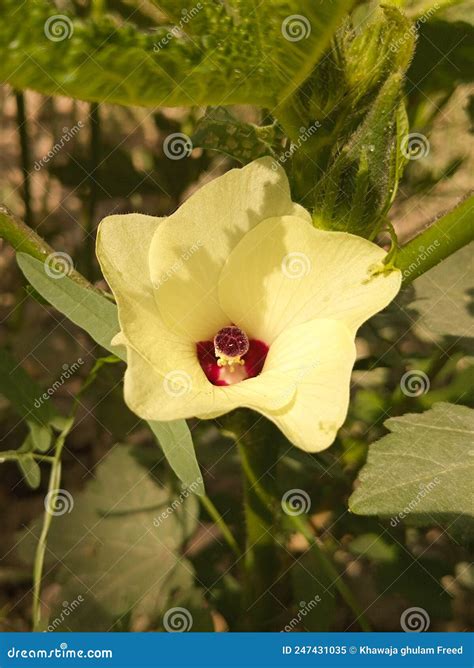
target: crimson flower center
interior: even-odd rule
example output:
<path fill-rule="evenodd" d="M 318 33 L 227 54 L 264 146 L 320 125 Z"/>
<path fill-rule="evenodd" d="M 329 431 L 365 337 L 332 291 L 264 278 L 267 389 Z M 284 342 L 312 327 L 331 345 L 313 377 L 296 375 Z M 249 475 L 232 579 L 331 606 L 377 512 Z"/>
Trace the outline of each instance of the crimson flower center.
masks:
<path fill-rule="evenodd" d="M 257 339 L 250 339 L 244 331 L 235 325 L 229 325 L 219 330 L 212 341 L 201 341 L 196 344 L 197 356 L 202 369 L 210 382 L 215 385 L 230 385 L 259 375 L 262 371 L 269 348 L 264 342 Z"/>

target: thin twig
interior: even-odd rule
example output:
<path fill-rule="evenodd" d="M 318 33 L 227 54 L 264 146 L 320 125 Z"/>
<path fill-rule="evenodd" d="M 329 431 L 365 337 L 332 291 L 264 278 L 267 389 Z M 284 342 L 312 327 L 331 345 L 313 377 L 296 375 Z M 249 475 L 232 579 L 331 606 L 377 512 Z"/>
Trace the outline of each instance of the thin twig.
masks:
<path fill-rule="evenodd" d="M 23 92 L 19 91 L 15 93 L 17 109 L 17 125 L 20 142 L 21 160 L 21 166 L 23 178 L 23 196 L 25 211 L 25 220 L 29 225 L 33 225 L 33 220 L 31 202 L 30 175 L 31 162 L 30 157 L 28 129 L 28 124 L 25 105 L 25 98 Z"/>

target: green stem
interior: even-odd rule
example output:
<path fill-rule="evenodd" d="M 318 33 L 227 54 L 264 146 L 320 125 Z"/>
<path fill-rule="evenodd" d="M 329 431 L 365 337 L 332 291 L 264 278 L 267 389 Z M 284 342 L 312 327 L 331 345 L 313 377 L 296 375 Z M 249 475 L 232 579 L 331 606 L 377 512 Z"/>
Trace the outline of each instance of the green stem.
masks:
<path fill-rule="evenodd" d="M 53 248 L 48 244 L 32 229 L 16 216 L 4 205 L 0 205 L 0 237 L 9 242 L 16 251 L 28 254 L 43 262 L 44 262 L 48 255 L 53 252 Z"/>
<path fill-rule="evenodd" d="M 28 224 L 32 225 L 31 191 L 30 190 L 30 172 L 31 164 L 29 146 L 28 128 L 24 94 L 20 91 L 15 93 L 17 109 L 17 123 L 20 142 L 21 160 L 21 166 L 23 178 L 23 195 L 25 211 L 25 219 Z"/>
<path fill-rule="evenodd" d="M 394 264 L 402 271 L 404 284 L 407 284 L 427 271 L 474 239 L 474 196 L 470 196 L 448 213 L 440 218 L 422 232 L 407 243 L 399 252 L 394 260 Z"/>
<path fill-rule="evenodd" d="M 209 515 L 220 529 L 223 536 L 227 543 L 239 560 L 242 556 L 242 552 L 239 547 L 227 524 L 209 497 L 205 495 L 198 495 L 197 497 Z"/>
<path fill-rule="evenodd" d="M 271 592 L 275 583 L 279 578 L 279 568 L 277 560 L 277 543 L 274 538 L 277 528 L 276 516 L 281 512 L 279 496 L 272 477 L 269 473 L 277 460 L 278 450 L 278 437 L 268 439 L 269 433 L 263 433 L 262 427 L 258 428 L 257 439 L 255 425 L 251 427 L 237 414 L 241 421 L 235 418 L 236 414 L 230 416 L 230 426 L 228 433 L 236 439 L 241 457 L 241 463 L 244 474 L 245 500 L 245 509 L 247 524 L 247 548 L 246 552 L 247 594 L 246 601 L 251 613 L 256 601 L 260 604 L 250 618 L 253 624 L 251 631 L 259 630 L 259 625 L 265 629 L 265 625 L 274 615 L 274 602 Z M 364 631 L 370 631 L 371 627 L 353 594 L 342 578 L 339 572 L 314 536 L 308 521 L 299 515 L 287 514 L 287 518 L 298 532 L 302 533 L 312 547 L 318 568 L 330 579 Z"/>
<path fill-rule="evenodd" d="M 0 204 L 0 238 L 8 242 L 16 251 L 25 253 L 43 262 L 45 262 L 49 255 L 55 252 L 53 248 L 45 241 L 32 229 L 16 216 L 6 207 Z M 70 278 L 83 287 L 102 293 L 95 288 L 82 274 L 73 269 L 69 275 Z"/>
<path fill-rule="evenodd" d="M 244 591 L 245 623 L 246 629 L 252 631 L 269 630 L 275 615 L 275 599 L 272 593 L 280 579 L 280 568 L 278 556 L 278 544 L 275 538 L 277 524 L 275 520 L 277 507 L 276 501 L 277 495 L 275 484 L 271 471 L 277 460 L 279 435 L 274 427 L 255 414 L 242 410 L 229 415 L 230 430 L 234 435 L 239 451 L 244 479 L 244 509 L 246 522 L 245 579 Z"/>
<path fill-rule="evenodd" d="M 302 516 L 289 515 L 289 518 L 295 527 L 306 539 L 311 546 L 319 568 L 325 572 L 329 578 L 334 584 L 345 602 L 355 615 L 356 619 L 363 631 L 368 632 L 372 630 L 370 624 L 352 593 L 350 589 L 345 583 L 337 569 L 318 542 L 315 538 L 308 521 Z"/>
<path fill-rule="evenodd" d="M 54 454 L 52 460 L 48 488 L 48 502 L 45 506 L 42 528 L 36 550 L 33 571 L 33 607 L 32 618 L 34 631 L 39 629 L 41 620 L 41 584 L 47 540 L 53 517 L 58 492 L 60 488 L 61 478 L 61 456 L 67 435 L 72 427 L 74 420 L 73 415 L 67 422 L 64 428 L 58 436 L 55 445 Z"/>
<path fill-rule="evenodd" d="M 5 451 L 0 451 L 0 463 L 7 461 L 16 461 L 26 456 L 31 457 L 36 460 L 41 462 L 45 462 L 52 463 L 54 459 L 53 457 L 45 455 L 41 455 L 36 453 L 26 453 L 28 454 L 19 453 L 15 450 L 9 450 Z"/>
<path fill-rule="evenodd" d="M 48 536 L 52 521 L 57 497 L 61 482 L 61 457 L 66 439 L 74 424 L 76 414 L 79 406 L 80 397 L 95 379 L 98 371 L 104 363 L 109 362 L 112 358 L 103 358 L 97 361 L 89 376 L 84 382 L 75 397 L 70 416 L 65 420 L 63 428 L 56 440 L 52 460 L 48 488 L 48 504 L 45 504 L 45 511 L 41 533 L 36 549 L 33 571 L 33 610 L 32 614 L 33 630 L 38 630 L 41 620 L 41 585 L 45 554 Z"/>

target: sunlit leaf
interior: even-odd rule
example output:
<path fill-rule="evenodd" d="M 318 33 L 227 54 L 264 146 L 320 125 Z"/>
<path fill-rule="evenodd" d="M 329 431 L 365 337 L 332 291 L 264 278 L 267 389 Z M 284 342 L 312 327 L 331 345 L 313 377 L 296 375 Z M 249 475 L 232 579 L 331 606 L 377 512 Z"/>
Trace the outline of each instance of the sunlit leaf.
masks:
<path fill-rule="evenodd" d="M 474 512 L 474 500 L 472 482 L 474 474 L 474 410 L 463 406 L 446 403 L 438 403 L 422 414 L 408 414 L 387 420 L 384 425 L 392 432 L 370 446 L 367 464 L 361 471 L 358 485 L 350 500 L 349 505 L 352 512 L 364 515 L 377 515 L 390 518 L 393 527 L 404 521 L 427 525 L 434 524 L 440 521 L 451 523 L 460 518 L 472 519 Z"/>
<path fill-rule="evenodd" d="M 0 65 L 0 77 L 18 89 L 31 88 L 46 94 L 65 95 L 87 100 L 146 106 L 214 105 L 251 102 L 265 106 L 274 104 L 292 92 L 308 75 L 353 0 L 335 0 L 317 3 L 311 1 L 279 0 L 256 3 L 251 0 L 231 0 L 225 3 L 204 0 L 192 10 L 187 7 L 189 20 L 185 22 L 177 4 L 165 2 L 163 10 L 170 9 L 177 26 L 167 23 L 152 33 L 139 30 L 132 23 L 120 25 L 109 16 L 87 20 L 62 15 L 54 21 L 60 11 L 47 0 L 32 0 L 26 6 L 11 0 L 2 0 L 0 6 L 4 19 L 0 33 L 0 45 L 3 55 Z M 193 31 L 192 40 L 184 34 Z"/>

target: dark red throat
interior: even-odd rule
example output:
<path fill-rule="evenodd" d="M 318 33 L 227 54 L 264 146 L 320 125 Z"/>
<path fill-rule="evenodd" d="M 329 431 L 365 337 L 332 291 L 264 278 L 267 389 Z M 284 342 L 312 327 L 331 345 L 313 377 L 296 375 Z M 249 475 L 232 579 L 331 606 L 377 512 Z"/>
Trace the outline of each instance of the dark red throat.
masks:
<path fill-rule="evenodd" d="M 216 386 L 225 386 L 230 384 L 223 376 L 229 377 L 230 372 L 217 364 L 217 358 L 215 354 L 215 347 L 213 341 L 201 341 L 196 344 L 197 354 L 200 365 L 209 381 Z M 250 339 L 248 352 L 243 357 L 244 364 L 240 369 L 236 369 L 233 373 L 237 374 L 236 378 L 243 380 L 254 377 L 260 374 L 263 368 L 269 348 L 265 343 L 259 340 Z M 242 376 L 242 371 L 245 371 L 243 379 Z"/>

